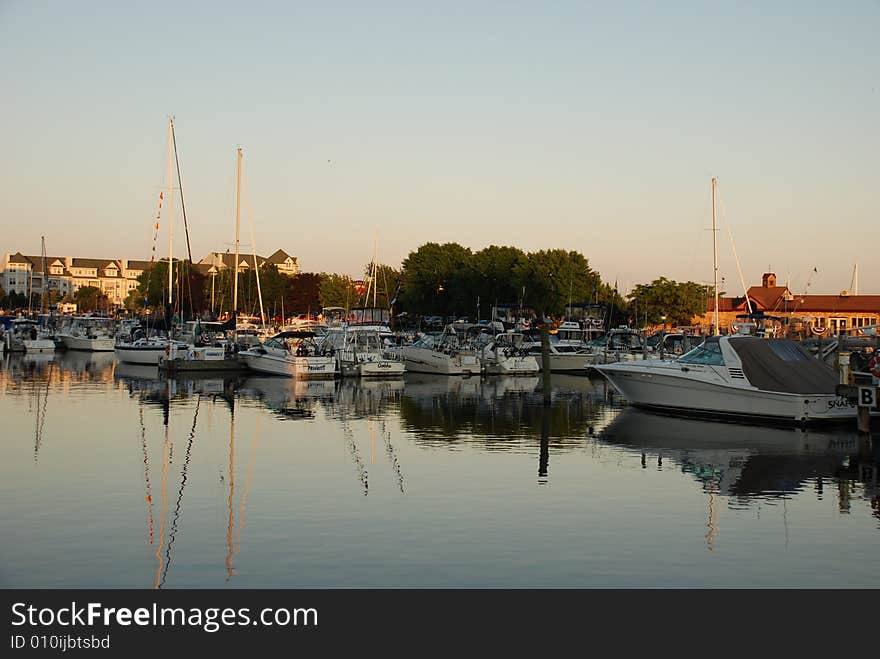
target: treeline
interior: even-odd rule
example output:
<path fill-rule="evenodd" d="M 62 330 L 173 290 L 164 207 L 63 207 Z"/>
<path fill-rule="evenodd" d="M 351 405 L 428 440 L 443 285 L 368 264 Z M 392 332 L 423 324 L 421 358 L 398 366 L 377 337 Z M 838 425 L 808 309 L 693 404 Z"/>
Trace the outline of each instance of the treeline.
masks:
<path fill-rule="evenodd" d="M 694 316 L 704 313 L 710 290 L 694 282 L 677 282 L 663 278 L 635 286 L 624 298 L 614 285 L 604 282 L 583 254 L 573 250 L 553 249 L 527 253 L 516 247 L 494 245 L 475 251 L 456 243 L 428 242 L 409 254 L 398 268 L 385 264 L 375 266 L 366 263 L 360 287 L 349 276 L 330 273 L 302 273 L 292 277 L 280 273 L 274 265 L 267 264 L 260 268 L 259 285 L 265 313 L 271 317 L 320 312 L 326 306 L 350 308 L 361 306 L 393 307 L 395 313 L 489 318 L 494 305 L 506 305 L 533 311 L 537 315 L 561 318 L 570 304 L 592 303 L 604 305 L 609 322 L 636 325 L 690 325 Z M 218 314 L 232 310 L 234 272 L 225 268 L 213 277 L 204 275 L 186 261 L 176 265 L 174 307 L 184 313 L 210 311 Z M 167 303 L 167 262 L 156 262 L 151 272 L 144 272 L 125 304 L 131 308 L 162 307 Z M 259 300 L 256 273 L 251 269 L 239 273 L 238 312 L 245 314 L 259 314 Z"/>

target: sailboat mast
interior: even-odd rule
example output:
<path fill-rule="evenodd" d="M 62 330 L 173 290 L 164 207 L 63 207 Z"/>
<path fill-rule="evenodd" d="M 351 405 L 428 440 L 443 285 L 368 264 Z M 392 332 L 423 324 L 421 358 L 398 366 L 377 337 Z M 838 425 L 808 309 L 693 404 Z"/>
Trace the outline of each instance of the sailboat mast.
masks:
<path fill-rule="evenodd" d="M 236 214 L 235 247 L 234 278 L 233 305 L 233 318 L 237 319 L 238 281 L 239 253 L 240 219 L 240 198 L 242 150 L 240 146 L 237 150 L 237 180 L 236 203 Z"/>
<path fill-rule="evenodd" d="M 714 279 L 713 283 L 714 293 L 713 334 L 717 336 L 719 333 L 719 303 L 718 280 L 718 260 L 717 237 L 716 214 L 716 187 L 717 179 L 713 177 L 711 183 L 712 196 L 713 248 L 714 259 L 713 260 L 713 269 Z"/>
<path fill-rule="evenodd" d="M 173 271 L 173 167 L 174 150 L 173 143 L 173 115 L 169 120 L 169 199 L 168 203 L 169 213 L 169 255 L 168 278 L 168 298 L 169 310 L 172 310 Z"/>
<path fill-rule="evenodd" d="M 41 253 L 43 277 L 43 283 L 41 291 L 41 313 L 45 313 L 48 296 L 48 272 L 46 266 L 46 258 L 45 237 L 41 236 Z"/>
<path fill-rule="evenodd" d="M 373 306 L 375 309 L 377 302 L 377 288 L 378 284 L 377 280 L 378 270 L 378 238 L 375 238 L 374 246 L 373 269 Z"/>

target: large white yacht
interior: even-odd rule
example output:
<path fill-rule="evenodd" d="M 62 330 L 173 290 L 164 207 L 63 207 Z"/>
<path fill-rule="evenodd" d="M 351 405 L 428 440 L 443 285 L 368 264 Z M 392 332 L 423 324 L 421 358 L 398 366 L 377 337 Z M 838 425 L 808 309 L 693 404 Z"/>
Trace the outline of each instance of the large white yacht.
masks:
<path fill-rule="evenodd" d="M 105 351 L 107 352 L 114 351 L 116 342 L 113 330 L 113 321 L 109 318 L 86 316 L 75 316 L 62 329 L 58 335 L 65 348 L 69 350 L 77 350 L 97 352 Z"/>
<path fill-rule="evenodd" d="M 24 318 L 14 318 L 4 334 L 4 339 L 7 351 L 12 352 L 39 353 L 53 353 L 55 349 L 55 343 L 51 337 L 36 321 Z"/>
<path fill-rule="evenodd" d="M 481 348 L 480 357 L 483 373 L 493 375 L 536 375 L 540 369 L 537 359 L 532 355 L 528 354 L 528 350 L 524 346 L 524 337 L 522 333 L 513 332 L 509 333 L 497 333 Z"/>
<path fill-rule="evenodd" d="M 856 405 L 835 393 L 839 378 L 833 369 L 812 357 L 798 344 L 784 339 L 767 339 L 745 336 L 714 336 L 676 360 L 640 360 L 595 366 L 627 400 L 636 406 L 672 413 L 756 421 L 807 423 L 814 421 L 852 419 L 856 416 Z"/>
<path fill-rule="evenodd" d="M 314 332 L 300 331 L 283 331 L 266 340 L 261 344 L 238 353 L 240 359 L 244 360 L 248 368 L 258 372 L 297 378 L 333 378 L 337 375 L 336 358 L 326 353 L 314 343 Z"/>
<path fill-rule="evenodd" d="M 460 339 L 454 328 L 448 325 L 440 336 L 427 334 L 421 337 L 411 345 L 401 347 L 399 351 L 406 363 L 406 370 L 410 372 L 439 374 L 446 375 L 479 375 L 481 371 L 480 359 L 475 350 Z"/>
<path fill-rule="evenodd" d="M 387 353 L 380 332 L 374 328 L 353 326 L 355 327 L 329 327 L 320 344 L 326 353 L 331 351 L 337 361 L 340 374 L 344 376 L 365 377 L 401 377 L 405 371 L 405 361 L 397 355 Z"/>

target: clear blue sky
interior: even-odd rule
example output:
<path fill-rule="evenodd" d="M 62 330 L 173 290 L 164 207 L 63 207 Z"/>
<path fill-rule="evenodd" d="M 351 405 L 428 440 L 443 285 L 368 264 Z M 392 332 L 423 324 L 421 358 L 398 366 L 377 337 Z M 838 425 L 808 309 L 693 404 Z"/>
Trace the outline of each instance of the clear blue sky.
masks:
<path fill-rule="evenodd" d="M 373 239 L 378 233 L 380 260 L 394 264 L 425 241 L 456 241 L 477 249 L 492 243 L 517 245 L 527 250 L 561 247 L 582 251 L 604 278 L 626 288 L 658 276 L 707 282 L 712 277 L 710 178 L 718 176 L 720 197 L 749 286 L 769 266 L 799 293 L 816 266 L 809 292 L 835 292 L 848 287 L 854 262 L 859 262 L 860 292 L 880 293 L 877 211 L 880 98 L 880 2 L 548 2 L 155 2 L 141 3 L 2 0 L 0 4 L 0 47 L 5 153 L 0 169 L 3 184 L 0 250 L 38 253 L 43 234 L 51 254 L 149 258 L 157 193 L 167 184 L 167 117 L 174 113 L 194 258 L 233 246 L 236 145 L 244 146 L 247 185 L 258 252 L 269 253 L 279 246 L 299 257 L 304 270 L 358 273 L 371 256 Z M 718 216 L 720 267 L 728 291 L 740 290 L 723 214 Z M 175 254 L 185 247 L 177 208 Z M 167 227 L 163 224 L 159 245 L 167 252 Z M 250 242 L 245 203 L 242 236 Z"/>

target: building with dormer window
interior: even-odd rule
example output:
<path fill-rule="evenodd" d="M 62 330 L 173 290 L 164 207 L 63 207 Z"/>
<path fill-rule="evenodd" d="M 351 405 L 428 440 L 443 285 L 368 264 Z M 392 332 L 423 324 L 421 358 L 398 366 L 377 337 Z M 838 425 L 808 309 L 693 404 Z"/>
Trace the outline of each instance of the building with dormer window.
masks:
<path fill-rule="evenodd" d="M 0 284 L 7 293 L 17 293 L 25 295 L 32 293 L 42 294 L 45 285 L 48 291 L 57 291 L 60 297 L 74 293 L 83 286 L 93 286 L 102 291 L 113 305 L 121 305 L 130 291 L 138 286 L 137 278 L 150 267 L 150 262 L 145 260 L 80 258 L 68 256 L 60 257 L 47 256 L 44 263 L 43 256 L 25 255 L 18 252 L 14 254 L 4 254 Z"/>

